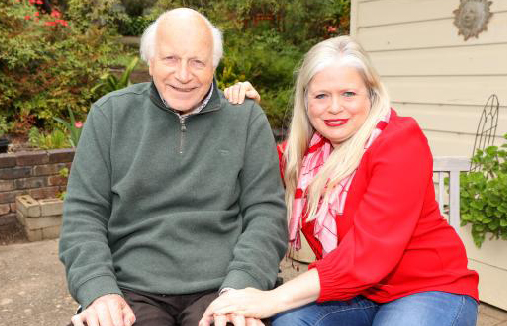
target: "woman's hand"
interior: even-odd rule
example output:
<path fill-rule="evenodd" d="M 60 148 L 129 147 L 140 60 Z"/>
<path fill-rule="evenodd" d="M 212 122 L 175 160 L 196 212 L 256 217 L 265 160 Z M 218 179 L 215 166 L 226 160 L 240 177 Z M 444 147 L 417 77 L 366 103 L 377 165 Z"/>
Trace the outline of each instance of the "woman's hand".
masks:
<path fill-rule="evenodd" d="M 247 82 L 239 82 L 232 86 L 225 89 L 224 92 L 225 97 L 233 104 L 243 104 L 245 97 L 252 99 L 258 103 L 260 103 L 261 98 L 258 92 L 253 87 L 250 82 L 246 81 Z"/>
<path fill-rule="evenodd" d="M 209 317 L 206 321 L 204 318 L 199 322 L 199 326 L 210 326 L 212 323 L 215 326 L 226 326 L 231 324 L 235 326 L 266 326 L 261 320 L 254 318 L 236 314 L 228 314 L 226 315 L 213 315 Z"/>
<path fill-rule="evenodd" d="M 234 316 L 246 316 L 245 320 L 253 318 L 258 320 L 266 318 L 281 312 L 296 308 L 317 300 L 320 292 L 320 283 L 317 269 L 311 269 L 286 283 L 270 291 L 263 291 L 251 288 L 247 288 L 243 290 L 229 290 L 221 295 L 210 304 L 204 313 L 198 326 L 210 326 L 214 321 L 216 326 L 218 321 L 220 322 L 232 320 Z M 218 323 L 218 326 L 226 325 Z M 246 326 L 251 326 L 247 322 Z"/>
<path fill-rule="evenodd" d="M 211 324 L 216 315 L 226 315 L 230 314 L 237 315 L 242 315 L 246 317 L 253 317 L 257 319 L 261 319 L 269 317 L 278 312 L 276 310 L 277 306 L 276 298 L 273 296 L 272 291 L 262 291 L 251 288 L 247 288 L 243 290 L 230 290 L 221 295 L 210 304 L 204 313 L 202 319 L 199 324 L 199 326 L 207 326 Z"/>

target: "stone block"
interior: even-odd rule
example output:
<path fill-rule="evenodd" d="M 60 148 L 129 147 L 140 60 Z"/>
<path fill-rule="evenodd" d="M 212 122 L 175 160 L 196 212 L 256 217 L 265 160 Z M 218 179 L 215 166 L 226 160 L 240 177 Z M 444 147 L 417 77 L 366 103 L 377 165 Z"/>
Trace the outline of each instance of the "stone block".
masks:
<path fill-rule="evenodd" d="M 24 178 L 15 180 L 14 183 L 16 189 L 23 189 L 38 188 L 45 187 L 47 184 L 47 177 L 37 177 L 33 178 Z"/>
<path fill-rule="evenodd" d="M 0 193 L 0 204 L 10 203 L 14 201 L 16 196 L 16 192 L 3 192 L 5 193 Z"/>
<path fill-rule="evenodd" d="M 72 162 L 74 157 L 75 152 L 75 148 L 68 148 L 64 149 L 56 149 L 50 150 L 48 151 L 49 157 L 49 163 L 51 163 Z"/>
<path fill-rule="evenodd" d="M 19 221 L 21 225 L 25 226 L 26 222 L 25 221 L 25 217 L 18 209 L 16 212 L 16 217 L 18 221 Z"/>
<path fill-rule="evenodd" d="M 25 232 L 29 241 L 41 241 L 43 238 L 42 231 L 41 229 L 33 230 L 26 230 L 25 228 Z"/>
<path fill-rule="evenodd" d="M 13 203 L 15 202 L 15 198 L 18 196 L 26 195 L 28 191 L 24 190 L 20 190 L 18 191 L 13 191 L 0 193 L 0 204 Z"/>
<path fill-rule="evenodd" d="M 25 166 L 40 165 L 45 164 L 49 162 L 49 156 L 47 152 L 45 151 L 22 151 L 17 153 L 16 154 L 16 162 L 18 166 Z"/>
<path fill-rule="evenodd" d="M 24 195 L 26 196 L 20 196 L 16 197 L 16 210 L 20 212 L 24 217 L 28 218 L 35 217 L 39 217 L 41 214 L 40 207 L 39 203 L 30 196 Z"/>
<path fill-rule="evenodd" d="M 44 217 L 61 216 L 63 213 L 63 201 L 59 199 L 55 198 L 52 198 L 48 199 L 42 199 L 38 201 L 40 206 L 41 214 L 42 217 Z"/>
<path fill-rule="evenodd" d="M 52 198 L 58 197 L 57 196 L 60 191 L 59 187 L 57 186 L 53 186 L 55 187 L 47 187 L 43 188 L 29 189 L 28 191 L 29 195 L 35 199 Z"/>
<path fill-rule="evenodd" d="M 61 216 L 57 216 L 59 217 L 46 217 L 26 218 L 24 219 L 25 223 L 24 225 L 26 230 L 33 230 L 47 228 L 56 226 L 60 226 L 62 222 L 62 220 Z"/>
<path fill-rule="evenodd" d="M 22 167 L 2 168 L 0 170 L 0 179 L 7 180 L 30 177 L 31 175 L 31 167 L 30 167 L 24 166 L 26 167 Z"/>
<path fill-rule="evenodd" d="M 10 204 L 0 204 L 0 216 L 5 215 L 11 212 L 11 208 Z"/>
<path fill-rule="evenodd" d="M 0 155 L 0 168 L 5 168 L 12 167 L 16 165 L 16 156 L 10 153 L 3 153 L 1 154 Z"/>
<path fill-rule="evenodd" d="M 46 164 L 44 165 L 37 165 L 33 167 L 33 175 L 35 176 L 57 175 L 59 172 L 65 165 L 57 164 Z"/>
<path fill-rule="evenodd" d="M 44 228 L 42 230 L 42 235 L 43 239 L 54 239 L 59 238 L 60 234 L 60 225 L 56 226 L 55 226 Z"/>
<path fill-rule="evenodd" d="M 66 185 L 67 183 L 67 179 L 68 178 L 57 175 L 54 175 L 47 177 L 47 185 L 50 186 L 59 186 Z"/>
<path fill-rule="evenodd" d="M 16 214 L 13 213 L 5 215 L 1 216 L 0 217 L 0 226 L 8 225 L 14 223 L 15 223 L 16 219 Z"/>
<path fill-rule="evenodd" d="M 14 181 L 12 180 L 0 180 L 0 192 L 5 192 L 9 191 L 14 190 Z"/>

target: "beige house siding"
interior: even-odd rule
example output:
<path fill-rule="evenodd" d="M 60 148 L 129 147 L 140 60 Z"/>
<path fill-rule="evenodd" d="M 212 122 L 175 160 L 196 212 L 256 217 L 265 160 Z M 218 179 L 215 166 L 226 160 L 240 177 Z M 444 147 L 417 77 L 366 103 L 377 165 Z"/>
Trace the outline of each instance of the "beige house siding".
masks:
<path fill-rule="evenodd" d="M 471 156 L 477 127 L 484 106 L 490 94 L 497 94 L 500 104 L 500 113 L 496 135 L 500 136 L 507 132 L 507 0 L 493 0 L 490 9 L 493 15 L 488 24 L 488 30 L 480 33 L 478 38 L 471 37 L 466 42 L 453 23 L 454 17 L 453 11 L 459 7 L 460 0 L 352 0 L 351 21 L 351 34 L 358 39 L 370 55 L 390 93 L 393 105 L 399 114 L 413 117 L 418 121 L 428 138 L 434 155 L 456 155 Z M 499 144 L 503 141 L 498 137 L 494 143 Z"/>

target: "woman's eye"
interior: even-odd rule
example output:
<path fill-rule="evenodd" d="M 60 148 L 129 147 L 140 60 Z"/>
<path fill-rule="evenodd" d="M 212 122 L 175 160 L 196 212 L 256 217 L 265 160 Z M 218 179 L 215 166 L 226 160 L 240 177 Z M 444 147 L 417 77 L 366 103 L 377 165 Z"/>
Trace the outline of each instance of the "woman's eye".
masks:
<path fill-rule="evenodd" d="M 326 96 L 326 94 L 318 94 L 314 97 L 317 99 L 324 99 Z"/>
<path fill-rule="evenodd" d="M 351 91 L 346 91 L 348 92 L 344 92 L 343 95 L 345 97 L 352 97 L 356 95 L 356 93 Z"/>

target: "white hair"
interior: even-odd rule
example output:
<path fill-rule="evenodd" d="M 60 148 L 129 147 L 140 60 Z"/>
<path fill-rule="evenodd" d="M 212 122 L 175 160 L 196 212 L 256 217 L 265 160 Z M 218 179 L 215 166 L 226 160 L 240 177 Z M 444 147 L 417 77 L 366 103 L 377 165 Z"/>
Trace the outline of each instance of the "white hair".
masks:
<path fill-rule="evenodd" d="M 211 32 L 213 41 L 213 56 L 212 60 L 214 69 L 217 67 L 223 54 L 223 49 L 222 34 L 220 30 L 209 22 L 207 18 L 200 13 L 192 9 L 186 8 L 179 8 L 171 10 L 165 12 L 157 18 L 157 20 L 148 26 L 143 33 L 140 42 L 140 51 L 141 59 L 147 63 L 148 65 L 154 54 L 156 43 L 156 32 L 161 21 L 176 10 L 184 10 L 193 12 L 203 19 L 203 20 Z"/>

